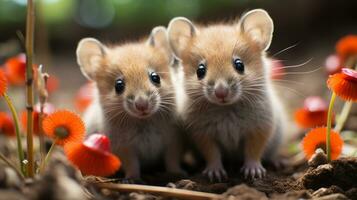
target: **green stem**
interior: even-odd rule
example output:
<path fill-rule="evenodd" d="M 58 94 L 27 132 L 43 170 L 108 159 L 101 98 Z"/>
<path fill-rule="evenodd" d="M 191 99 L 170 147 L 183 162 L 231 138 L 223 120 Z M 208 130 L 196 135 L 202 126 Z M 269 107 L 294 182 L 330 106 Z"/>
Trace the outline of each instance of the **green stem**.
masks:
<path fill-rule="evenodd" d="M 33 0 L 27 0 L 26 35 L 26 96 L 27 118 L 27 149 L 28 171 L 28 176 L 33 178 L 34 174 L 34 165 L 33 132 L 33 106 L 34 102 L 33 93 L 33 64 L 34 30 L 34 26 L 35 12 L 33 2 Z"/>
<path fill-rule="evenodd" d="M 8 160 L 1 152 L 0 155 L 0 160 L 2 160 L 4 162 L 16 172 L 20 178 L 24 180 L 24 176 L 13 163 Z"/>
<path fill-rule="evenodd" d="M 9 96 L 5 93 L 3 96 L 12 114 L 13 119 L 15 127 L 15 131 L 17 140 L 17 146 L 19 162 L 21 170 L 21 171 L 23 174 L 24 175 L 26 171 L 24 165 L 23 160 L 24 162 L 24 154 L 22 146 L 21 135 L 19 127 L 19 122 L 16 110 Z"/>
<path fill-rule="evenodd" d="M 45 158 L 40 167 L 40 173 L 43 173 L 47 164 L 49 161 L 53 151 L 56 145 L 57 141 L 57 139 L 55 139 L 52 144 Z"/>
<path fill-rule="evenodd" d="M 340 132 L 343 128 L 345 123 L 346 122 L 348 117 L 353 104 L 353 102 L 349 101 L 350 102 L 345 102 L 345 103 L 341 112 L 339 116 L 336 124 L 334 129 L 336 132 Z"/>
<path fill-rule="evenodd" d="M 330 137 L 331 133 L 332 119 L 334 103 L 336 98 L 336 94 L 333 92 L 331 97 L 328 112 L 327 123 L 327 127 L 326 144 L 326 149 L 327 157 L 328 161 L 331 161 L 331 144 Z"/>
<path fill-rule="evenodd" d="M 343 129 L 345 122 L 346 122 L 352 107 L 353 103 L 354 102 L 349 101 L 347 102 L 345 102 L 342 110 L 338 118 L 338 120 L 335 126 L 334 130 L 338 132 L 339 132 Z M 349 63 L 353 66 L 353 59 L 349 59 Z M 354 69 L 357 70 L 357 64 L 354 65 L 355 66 Z"/>

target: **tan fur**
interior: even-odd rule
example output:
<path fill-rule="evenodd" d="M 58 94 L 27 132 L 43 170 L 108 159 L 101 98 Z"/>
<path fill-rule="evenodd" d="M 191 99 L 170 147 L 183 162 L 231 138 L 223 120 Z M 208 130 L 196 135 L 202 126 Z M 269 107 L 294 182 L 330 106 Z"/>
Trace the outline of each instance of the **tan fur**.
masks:
<path fill-rule="evenodd" d="M 92 109 L 87 118 L 93 121 L 103 116 L 103 132 L 110 138 L 113 150 L 122 160 L 123 164 L 123 168 L 128 179 L 140 179 L 140 168 L 150 165 L 155 164 L 160 160 L 164 160 L 168 171 L 178 173 L 183 173 L 179 166 L 181 155 L 181 146 L 180 137 L 177 133 L 174 116 L 175 108 L 175 99 L 169 67 L 172 61 L 172 54 L 168 44 L 165 27 L 154 28 L 149 38 L 145 41 L 129 43 L 117 46 L 106 46 L 93 39 L 83 39 L 79 44 L 77 51 L 78 61 L 83 72 L 87 77 L 96 82 L 99 100 L 93 107 L 99 109 Z M 137 114 L 133 103 L 138 97 L 148 99 L 149 105 L 149 116 L 142 117 Z M 115 89 L 115 85 L 117 79 L 125 80 L 125 88 L 123 92 L 118 94 Z M 161 83 L 158 85 L 152 82 L 149 75 L 152 72 L 156 72 L 160 77 Z"/>
<path fill-rule="evenodd" d="M 221 157 L 228 157 L 239 160 L 243 155 L 245 163 L 242 169 L 245 175 L 261 177 L 265 173 L 265 169 L 261 165 L 260 161 L 264 153 L 273 158 L 280 140 L 283 129 L 280 125 L 283 121 L 279 99 L 275 95 L 269 77 L 270 66 L 266 66 L 266 55 L 265 51 L 269 46 L 272 38 L 273 24 L 268 14 L 260 9 L 251 11 L 244 15 L 238 23 L 215 24 L 207 26 L 196 26 L 186 18 L 176 18 L 171 21 L 168 28 L 168 33 L 170 44 L 176 56 L 180 58 L 184 69 L 185 78 L 183 86 L 189 99 L 186 104 L 183 114 L 188 130 L 196 144 L 206 160 L 206 168 L 204 172 L 211 178 L 221 179 L 226 174 L 221 162 Z M 214 97 L 214 89 L 220 84 L 230 89 L 225 102 L 221 103 Z M 244 63 L 245 67 L 244 74 L 237 73 L 232 61 L 239 57 Z M 197 78 L 196 72 L 200 64 L 204 64 L 206 68 L 206 74 L 202 80 Z"/>

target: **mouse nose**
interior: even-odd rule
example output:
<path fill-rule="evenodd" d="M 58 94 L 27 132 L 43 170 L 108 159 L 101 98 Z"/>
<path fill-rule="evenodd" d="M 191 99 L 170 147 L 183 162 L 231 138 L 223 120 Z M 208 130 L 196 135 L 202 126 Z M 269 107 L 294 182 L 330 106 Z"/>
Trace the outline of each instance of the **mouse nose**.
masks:
<path fill-rule="evenodd" d="M 135 108 L 139 111 L 143 112 L 148 110 L 149 106 L 149 103 L 147 99 L 141 98 L 139 98 L 135 101 L 134 105 L 135 103 Z"/>
<path fill-rule="evenodd" d="M 219 99 L 223 99 L 227 97 L 228 96 L 228 92 L 229 92 L 227 87 L 225 87 L 221 85 L 219 85 L 216 89 L 215 87 L 215 92 L 214 90 L 215 96 Z"/>

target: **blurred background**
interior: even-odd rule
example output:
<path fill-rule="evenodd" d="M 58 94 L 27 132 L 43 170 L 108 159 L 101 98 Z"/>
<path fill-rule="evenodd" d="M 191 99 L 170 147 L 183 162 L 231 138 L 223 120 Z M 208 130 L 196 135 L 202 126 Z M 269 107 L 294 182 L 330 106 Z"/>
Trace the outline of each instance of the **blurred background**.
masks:
<path fill-rule="evenodd" d="M 282 89 L 282 94 L 293 107 L 300 105 L 304 97 L 311 95 L 321 95 L 328 99 L 329 94 L 326 89 L 325 82 L 327 76 L 323 68 L 326 57 L 334 52 L 335 44 L 340 37 L 357 32 L 357 1 L 349 0 L 293 0 L 189 0 L 51 0 L 36 0 L 36 23 L 35 60 L 36 64 L 44 64 L 46 70 L 56 75 L 59 80 L 59 87 L 58 92 L 51 94 L 51 98 L 59 106 L 72 108 L 73 100 L 79 87 L 87 81 L 81 74 L 76 63 L 75 54 L 76 45 L 82 37 L 94 37 L 105 43 L 119 43 L 125 41 L 138 39 L 148 34 L 154 26 L 161 25 L 166 26 L 172 17 L 183 16 L 200 23 L 208 23 L 234 20 L 244 12 L 256 8 L 266 9 L 274 20 L 275 30 L 272 45 L 269 50 L 269 54 L 282 61 L 285 66 L 302 64 L 308 61 L 305 65 L 295 68 L 291 68 L 287 71 L 304 72 L 300 74 L 286 75 L 279 83 Z M 0 0 L 0 65 L 9 57 L 24 51 L 22 43 L 18 36 L 25 31 L 26 0 Z M 279 52 L 289 47 L 287 51 Z M 18 95 L 24 95 L 23 91 Z"/>

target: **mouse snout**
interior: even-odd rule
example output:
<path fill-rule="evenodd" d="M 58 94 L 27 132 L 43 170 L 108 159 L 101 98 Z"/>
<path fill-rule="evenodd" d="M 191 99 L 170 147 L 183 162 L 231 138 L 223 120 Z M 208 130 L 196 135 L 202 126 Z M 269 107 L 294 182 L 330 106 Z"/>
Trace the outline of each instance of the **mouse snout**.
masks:
<path fill-rule="evenodd" d="M 139 98 L 135 100 L 134 104 L 136 109 L 139 111 L 144 112 L 148 110 L 149 108 L 149 103 L 148 99 L 141 97 L 139 97 Z"/>
<path fill-rule="evenodd" d="M 216 88 L 215 86 L 214 92 L 215 96 L 219 99 L 223 100 L 228 96 L 229 92 L 229 91 L 228 87 L 223 85 L 224 84 L 219 84 Z"/>

